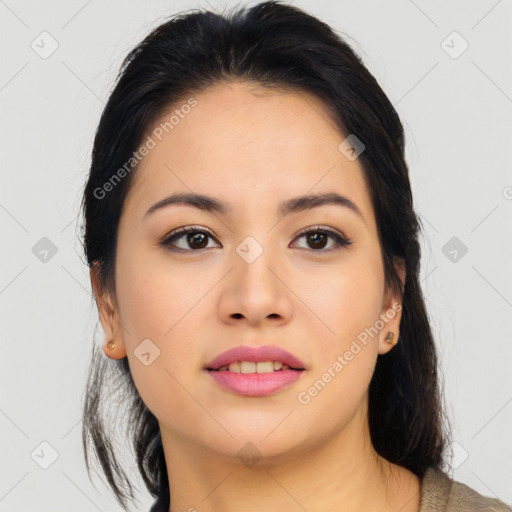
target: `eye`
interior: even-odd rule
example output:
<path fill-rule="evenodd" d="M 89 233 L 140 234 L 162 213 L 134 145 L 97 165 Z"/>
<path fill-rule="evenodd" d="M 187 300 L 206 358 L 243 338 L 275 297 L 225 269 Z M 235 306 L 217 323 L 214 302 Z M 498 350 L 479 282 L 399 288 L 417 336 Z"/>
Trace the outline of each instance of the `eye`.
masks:
<path fill-rule="evenodd" d="M 162 247 L 168 247 L 172 250 L 180 252 L 196 252 L 208 248 L 208 237 L 214 238 L 212 234 L 208 231 L 195 226 L 185 226 L 175 230 L 163 238 L 159 243 Z M 307 243 L 312 244 L 313 248 L 303 248 L 307 251 L 321 253 L 329 252 L 335 249 L 351 245 L 353 242 L 337 232 L 325 227 L 319 226 L 311 228 L 307 228 L 299 233 L 294 240 L 306 237 Z M 189 246 L 179 246 L 176 242 L 186 237 L 185 243 Z M 333 242 L 331 248 L 325 249 L 326 244 L 330 237 Z"/>
<path fill-rule="evenodd" d="M 179 252 L 191 252 L 188 248 L 199 250 L 207 248 L 207 238 L 209 237 L 213 238 L 213 236 L 210 232 L 195 226 L 184 226 L 186 227 L 179 228 L 167 235 L 160 243 L 161 246 L 168 247 Z M 186 236 L 185 244 L 188 244 L 188 247 L 179 247 L 175 242 L 185 237 Z"/>
<path fill-rule="evenodd" d="M 351 245 L 353 243 L 351 239 L 347 238 L 335 231 L 321 226 L 316 226 L 302 231 L 301 231 L 295 239 L 306 238 L 308 244 L 312 244 L 313 249 L 305 248 L 306 251 L 323 253 L 327 252 Z M 324 249 L 329 237 L 334 241 L 330 249 Z"/>

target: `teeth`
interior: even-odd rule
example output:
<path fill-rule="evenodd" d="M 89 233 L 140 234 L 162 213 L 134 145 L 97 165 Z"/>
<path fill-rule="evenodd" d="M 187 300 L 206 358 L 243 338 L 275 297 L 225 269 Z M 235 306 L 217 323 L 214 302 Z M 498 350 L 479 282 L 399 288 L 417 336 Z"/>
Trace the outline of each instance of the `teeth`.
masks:
<path fill-rule="evenodd" d="M 221 366 L 218 370 L 220 371 L 224 371 L 228 370 L 235 373 L 241 373 L 245 374 L 254 373 L 269 373 L 274 371 L 285 370 L 291 368 L 287 365 L 285 365 L 278 361 L 274 361 L 256 362 L 244 361 L 240 362 L 236 361 L 228 365 Z"/>
<path fill-rule="evenodd" d="M 257 365 L 259 365 L 262 363 L 258 363 L 246 361 L 242 361 L 240 364 L 240 373 L 245 374 L 251 373 L 255 373 L 256 371 Z"/>
<path fill-rule="evenodd" d="M 259 362 L 255 365 L 257 374 L 258 373 L 266 373 L 273 372 L 274 370 L 274 366 L 272 361 L 267 361 L 265 362 Z"/>
<path fill-rule="evenodd" d="M 229 371 L 236 373 L 241 373 L 241 366 L 240 362 L 232 362 L 228 367 Z"/>

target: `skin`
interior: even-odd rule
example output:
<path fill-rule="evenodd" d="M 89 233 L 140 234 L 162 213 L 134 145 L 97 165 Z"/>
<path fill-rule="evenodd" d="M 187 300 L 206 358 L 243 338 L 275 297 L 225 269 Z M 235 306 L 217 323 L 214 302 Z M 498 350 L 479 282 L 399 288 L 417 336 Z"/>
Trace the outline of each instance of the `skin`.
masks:
<path fill-rule="evenodd" d="M 375 336 L 370 336 L 360 352 L 306 405 L 299 403 L 297 393 L 308 389 L 349 348 L 358 335 L 401 301 L 399 293 L 384 287 L 384 270 L 373 208 L 359 159 L 351 161 L 337 148 L 344 137 L 321 102 L 308 94 L 264 90 L 246 82 L 222 83 L 194 96 L 198 103 L 146 156 L 137 170 L 119 224 L 115 270 L 116 294 L 101 289 L 95 267 L 90 272 L 105 338 L 105 353 L 114 360 L 127 356 L 138 391 L 159 422 L 170 481 L 171 511 L 304 511 L 313 512 L 329 510 L 418 512 L 421 482 L 413 473 L 380 457 L 371 444 L 367 419 L 368 388 L 378 356 L 394 348 L 384 340 L 388 330 L 399 336 L 400 310 Z M 233 346 L 275 344 L 297 356 L 308 368 L 297 382 L 267 397 L 244 397 L 220 388 L 202 368 L 217 355 Z M 346 207 L 327 205 L 282 217 L 276 211 L 282 200 L 305 194 L 334 191 L 349 198 L 360 208 L 363 219 Z M 146 211 L 155 203 L 176 192 L 194 192 L 213 196 L 232 205 L 233 213 L 226 216 L 183 205 L 171 205 L 145 216 Z M 175 252 L 157 243 L 176 228 L 193 225 L 213 232 L 206 245 L 188 245 L 186 235 L 174 242 L 186 252 Z M 333 238 L 318 246 L 297 232 L 319 225 L 337 230 L 353 241 L 352 246 L 336 248 Z M 235 250 L 248 235 L 256 239 L 264 252 L 249 264 Z M 148 337 L 161 354 L 146 367 L 133 352 Z M 236 454 L 247 442 L 255 446 L 262 458 L 249 468 Z M 117 347 L 108 351 L 106 341 L 114 339 Z M 403 268 L 396 263 L 401 279 L 405 279 Z"/>

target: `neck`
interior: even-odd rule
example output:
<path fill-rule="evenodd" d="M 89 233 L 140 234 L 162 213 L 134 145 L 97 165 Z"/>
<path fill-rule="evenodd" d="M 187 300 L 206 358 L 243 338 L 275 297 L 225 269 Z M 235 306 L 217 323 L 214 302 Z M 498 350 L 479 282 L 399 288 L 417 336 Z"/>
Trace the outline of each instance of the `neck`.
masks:
<path fill-rule="evenodd" d="M 313 447 L 303 448 L 298 447 L 291 453 L 270 458 L 264 457 L 255 463 L 243 464 L 239 458 L 218 453 L 166 430 L 162 430 L 162 439 L 168 471 L 171 502 L 170 512 L 186 511 L 217 512 L 228 512 L 242 510 L 249 512 L 261 511 L 276 512 L 288 509 L 305 510 L 309 512 L 328 510 L 336 511 L 369 512 L 387 510 L 399 510 L 403 512 L 417 512 L 419 508 L 420 492 L 420 481 L 417 476 L 404 468 L 390 463 L 378 455 L 371 444 L 368 428 L 364 429 L 365 435 L 361 436 L 361 424 L 356 417 L 341 431 L 336 432 Z"/>

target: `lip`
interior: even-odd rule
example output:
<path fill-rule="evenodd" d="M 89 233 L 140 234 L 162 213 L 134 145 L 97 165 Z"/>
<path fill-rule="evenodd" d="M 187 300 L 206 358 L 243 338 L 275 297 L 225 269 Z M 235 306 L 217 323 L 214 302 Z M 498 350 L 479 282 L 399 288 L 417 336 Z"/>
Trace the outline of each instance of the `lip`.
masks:
<path fill-rule="evenodd" d="M 207 370 L 217 370 L 221 367 L 237 361 L 263 362 L 264 361 L 278 361 L 297 370 L 306 370 L 304 364 L 299 359 L 289 352 L 275 345 L 266 345 L 258 347 L 242 346 L 235 347 L 224 352 L 219 355 L 204 367 Z"/>
<path fill-rule="evenodd" d="M 300 378 L 306 369 L 303 363 L 297 357 L 285 350 L 273 345 L 267 345 L 259 347 L 239 346 L 226 351 L 219 355 L 204 368 L 212 378 L 220 387 L 240 395 L 253 397 L 269 395 L 281 389 L 289 386 Z M 221 367 L 236 361 L 249 361 L 253 362 L 272 361 L 277 361 L 289 366 L 289 369 L 263 373 L 253 373 L 245 374 L 228 371 L 216 371 Z"/>
<path fill-rule="evenodd" d="M 265 373 L 240 374 L 229 371 L 220 371 L 208 370 L 208 374 L 214 381 L 220 387 L 242 396 L 259 397 L 269 395 L 289 386 L 299 379 L 303 374 L 305 370 L 295 370 L 290 369 L 286 370 L 282 370 Z"/>

